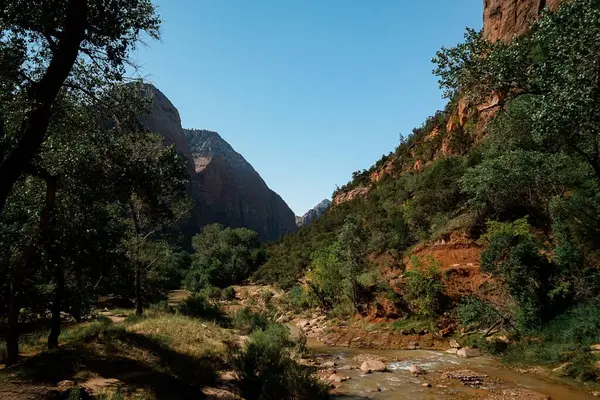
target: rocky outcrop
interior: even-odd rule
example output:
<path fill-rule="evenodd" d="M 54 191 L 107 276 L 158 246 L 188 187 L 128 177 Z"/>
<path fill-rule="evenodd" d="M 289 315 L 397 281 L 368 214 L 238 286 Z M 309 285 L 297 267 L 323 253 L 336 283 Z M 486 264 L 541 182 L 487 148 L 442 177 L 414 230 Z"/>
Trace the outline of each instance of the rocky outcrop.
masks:
<path fill-rule="evenodd" d="M 149 114 L 140 120 L 145 128 L 152 132 L 158 133 L 164 137 L 167 144 L 174 144 L 181 157 L 186 161 L 188 172 L 193 176 L 194 167 L 193 169 L 194 161 L 182 128 L 181 119 L 178 111 L 168 98 L 159 90 L 154 86 L 150 84 L 143 84 L 142 88 L 147 96 L 153 100 Z"/>
<path fill-rule="evenodd" d="M 279 195 L 268 188 L 265 182 L 249 163 L 215 132 L 200 130 L 183 130 L 178 111 L 165 95 L 152 85 L 147 84 L 142 87 L 154 101 L 149 114 L 140 120 L 148 130 L 161 134 L 167 144 L 173 144 L 186 163 L 191 182 L 188 189 L 194 203 L 192 228 L 186 227 L 186 232 L 193 233 L 210 223 L 220 223 L 229 227 L 246 227 L 257 232 L 261 241 L 276 240 L 285 233 L 296 231 L 295 215 Z"/>
<path fill-rule="evenodd" d="M 331 204 L 331 202 L 329 199 L 325 199 L 318 204 L 302 216 L 296 216 L 296 223 L 298 227 L 308 226 L 309 225 L 324 214 Z"/>
<path fill-rule="evenodd" d="M 564 0 L 484 0 L 484 38 L 491 41 L 501 40 L 508 41 L 527 32 L 531 25 L 540 14 L 544 8 L 556 9 Z"/>
<path fill-rule="evenodd" d="M 366 197 L 370 191 L 370 187 L 360 186 L 345 192 L 340 192 L 335 196 L 333 201 L 333 205 L 337 205 L 345 202 L 353 200 L 359 197 Z"/>
<path fill-rule="evenodd" d="M 185 129 L 184 133 L 193 158 L 195 175 L 192 184 L 192 192 L 198 203 L 197 218 L 200 226 L 215 222 L 232 227 L 246 227 L 257 232 L 261 241 L 275 240 L 285 233 L 296 231 L 295 215 L 279 195 L 270 189 L 253 167 L 222 138 L 218 133 L 206 130 L 189 130 Z"/>

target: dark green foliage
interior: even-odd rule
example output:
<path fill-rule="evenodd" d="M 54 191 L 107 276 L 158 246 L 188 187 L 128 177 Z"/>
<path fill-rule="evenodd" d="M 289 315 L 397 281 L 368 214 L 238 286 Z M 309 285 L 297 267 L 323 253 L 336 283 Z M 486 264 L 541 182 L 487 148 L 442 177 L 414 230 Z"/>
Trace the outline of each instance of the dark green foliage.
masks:
<path fill-rule="evenodd" d="M 414 258 L 411 261 L 414 269 L 406 272 L 407 280 L 404 297 L 413 311 L 419 315 L 428 316 L 436 315 L 442 311 L 443 302 L 441 274 L 434 260 L 427 260 L 427 265 L 423 265 L 418 259 Z"/>
<path fill-rule="evenodd" d="M 225 314 L 218 305 L 212 302 L 204 296 L 200 295 L 191 295 L 178 305 L 178 311 L 187 316 L 219 322 L 223 322 L 226 318 Z"/>
<path fill-rule="evenodd" d="M 244 346 L 244 349 L 233 357 L 233 366 L 240 379 L 240 388 L 242 396 L 250 400 L 266 400 L 293 399 L 298 400 L 329 399 L 326 387 L 313 377 L 311 370 L 298 364 L 290 358 L 290 350 L 294 345 L 289 339 L 289 331 L 286 327 L 276 324 L 271 324 L 264 330 L 258 330 L 254 332 Z"/>
<path fill-rule="evenodd" d="M 468 329 L 486 329 L 491 327 L 499 319 L 499 315 L 493 311 L 489 305 L 475 297 L 468 296 L 470 297 L 463 297 L 456 309 L 461 325 Z"/>
<path fill-rule="evenodd" d="M 482 256 L 482 271 L 491 273 L 502 278 L 507 283 L 510 294 L 517 304 L 517 308 L 514 312 L 518 325 L 526 329 L 532 329 L 539 328 L 543 322 L 547 321 L 563 307 L 570 294 L 567 282 L 561 279 L 560 272 L 555 265 L 542 255 L 542 247 L 530 232 L 526 220 L 518 220 L 513 223 L 491 223 L 485 238 L 490 242 Z"/>
<path fill-rule="evenodd" d="M 201 234 L 195 236 L 192 243 L 195 250 L 192 260 L 192 265 L 184 281 L 189 290 L 198 291 L 206 287 L 214 286 L 224 288 L 233 284 L 237 284 L 248 278 L 257 268 L 263 257 L 257 233 L 245 228 L 225 228 L 219 224 L 205 226 Z"/>
<path fill-rule="evenodd" d="M 265 313 L 253 311 L 250 307 L 244 307 L 234 313 L 232 317 L 232 326 L 236 329 L 240 330 L 244 334 L 249 334 L 256 330 L 263 330 L 267 328 L 271 322 L 269 317 Z"/>
<path fill-rule="evenodd" d="M 566 366 L 564 374 L 570 377 L 582 380 L 592 380 L 597 378 L 593 373 L 595 360 L 589 345 L 600 343 L 600 311 L 597 302 L 580 305 L 551 321 L 542 329 L 536 333 L 542 341 L 524 341 L 515 343 L 509 346 L 504 356 L 505 361 L 512 364 L 523 365 L 531 364 L 548 366 L 553 368 L 567 362 L 572 363 Z"/>
<path fill-rule="evenodd" d="M 358 278 L 367 266 L 365 259 L 365 232 L 360 221 L 355 217 L 349 216 L 339 232 L 337 240 L 331 245 L 316 252 L 313 256 L 313 267 L 309 275 L 310 286 L 325 309 L 330 309 L 339 303 L 343 303 L 348 313 L 352 313 L 359 301 L 359 289 Z"/>
<path fill-rule="evenodd" d="M 231 286 L 229 286 L 222 290 L 221 295 L 221 299 L 223 300 L 230 301 L 235 300 L 236 296 L 236 294 L 235 289 Z"/>

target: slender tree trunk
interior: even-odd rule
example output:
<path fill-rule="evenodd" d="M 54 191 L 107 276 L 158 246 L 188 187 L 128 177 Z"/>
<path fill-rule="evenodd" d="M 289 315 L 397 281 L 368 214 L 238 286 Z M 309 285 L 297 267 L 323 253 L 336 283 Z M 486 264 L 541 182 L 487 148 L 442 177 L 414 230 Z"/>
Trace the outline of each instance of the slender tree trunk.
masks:
<path fill-rule="evenodd" d="M 132 200 L 130 200 L 129 203 L 130 210 L 134 224 L 136 234 L 135 253 L 132 258 L 134 262 L 135 268 L 135 297 L 136 315 L 140 316 L 143 314 L 142 295 L 142 264 L 138 258 L 139 251 L 141 230 L 139 223 L 138 217 L 136 213 L 134 205 Z"/>
<path fill-rule="evenodd" d="M 10 293 L 8 317 L 8 326 L 6 338 L 7 353 L 6 360 L 6 365 L 10 365 L 14 364 L 18 361 L 19 347 L 18 343 L 19 333 L 19 326 L 18 322 L 20 310 L 20 300 L 26 267 L 29 261 L 33 256 L 35 252 L 35 246 L 32 238 L 23 251 L 21 255 L 13 267 Z"/>
<path fill-rule="evenodd" d="M 56 263 L 55 268 L 55 284 L 56 284 L 54 300 L 52 306 L 51 329 L 48 338 L 48 349 L 53 349 L 58 347 L 58 341 L 61 330 L 61 308 L 64 297 L 65 279 L 64 272 L 59 263 Z"/>
<path fill-rule="evenodd" d="M 0 213 L 2 213 L 7 199 L 15 184 L 28 165 L 31 159 L 38 153 L 47 133 L 53 105 L 57 95 L 70 73 L 77 58 L 81 44 L 85 37 L 85 31 L 87 24 L 87 0 L 70 0 L 66 15 L 65 25 L 59 42 L 44 75 L 36 85 L 32 87 L 31 108 L 23 123 L 22 134 L 16 146 L 9 152 L 4 160 L 0 165 Z"/>
<path fill-rule="evenodd" d="M 136 299 L 135 304 L 136 302 L 136 315 L 140 316 L 143 314 L 142 295 L 142 281 L 141 283 L 142 278 L 141 263 L 139 260 L 136 260 L 136 274 L 135 285 Z"/>
<path fill-rule="evenodd" d="M 7 345 L 7 356 L 6 365 L 12 365 L 18 361 L 19 345 L 18 347 L 19 327 L 18 321 L 20 310 L 20 297 L 22 293 L 25 273 L 30 262 L 36 252 L 36 239 L 31 237 L 13 268 L 9 303 L 8 326 L 8 330 L 6 339 Z M 46 237 L 50 228 L 52 214 L 55 207 L 57 184 L 55 178 L 51 177 L 47 173 L 42 173 L 46 181 L 46 195 L 44 205 L 41 213 L 39 230 L 40 236 Z"/>

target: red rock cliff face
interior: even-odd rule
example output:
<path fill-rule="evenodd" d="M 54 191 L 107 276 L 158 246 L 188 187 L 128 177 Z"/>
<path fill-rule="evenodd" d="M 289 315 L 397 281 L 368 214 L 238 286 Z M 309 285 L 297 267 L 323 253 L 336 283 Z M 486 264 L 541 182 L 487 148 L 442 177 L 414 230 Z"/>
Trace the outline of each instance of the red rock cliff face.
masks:
<path fill-rule="evenodd" d="M 500 40 L 509 41 L 515 37 L 524 34 L 539 15 L 544 8 L 556 9 L 564 0 L 484 0 L 484 37 L 488 40 L 493 41 Z"/>
<path fill-rule="evenodd" d="M 192 195 L 196 200 L 198 206 L 196 213 L 198 226 L 217 222 L 230 227 L 246 227 L 257 232 L 261 240 L 275 240 L 285 233 L 297 230 L 294 214 L 280 196 L 268 187 L 256 170 L 217 133 L 205 130 L 183 130 L 194 160 L 195 172 L 192 182 Z"/>
<path fill-rule="evenodd" d="M 163 136 L 167 144 L 174 144 L 179 154 L 186 162 L 191 181 L 188 191 L 194 202 L 193 220 L 185 230 L 192 234 L 209 223 L 220 223 L 228 227 L 245 227 L 257 232 L 261 241 L 276 240 L 285 233 L 297 230 L 294 214 L 280 196 L 269 188 L 260 176 L 249 163 L 215 132 L 186 130 L 182 128 L 178 111 L 165 95 L 152 85 L 146 85 L 144 89 L 155 100 L 149 114 L 141 120 L 146 128 Z"/>

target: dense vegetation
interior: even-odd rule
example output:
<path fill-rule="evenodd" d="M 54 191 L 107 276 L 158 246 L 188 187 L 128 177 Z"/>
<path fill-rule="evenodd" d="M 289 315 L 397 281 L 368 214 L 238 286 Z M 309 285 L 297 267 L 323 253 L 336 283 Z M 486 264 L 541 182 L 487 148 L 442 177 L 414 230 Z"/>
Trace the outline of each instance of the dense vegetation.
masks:
<path fill-rule="evenodd" d="M 434 59 L 437 75 L 449 101 L 447 108 L 434 116 L 368 171 L 355 173 L 351 182 L 335 194 L 359 186 L 370 187 L 369 195 L 333 207 L 317 222 L 269 247 L 267 262 L 254 277 L 290 290 L 291 304 L 324 305 L 331 310 L 343 308 L 350 314 L 362 307 L 342 307 L 351 299 L 367 302 L 374 296 L 354 297 L 360 276 L 391 267 L 406 269 L 405 261 L 415 244 L 449 237 L 449 233 L 460 232 L 485 246 L 480 269 L 496 278 L 495 294 L 502 294 L 502 305 L 475 294 L 470 298 L 452 302 L 444 298 L 444 276 L 434 267 L 414 265 L 404 276 L 403 284 L 395 288 L 398 305 L 405 314 L 438 315 L 450 312 L 469 326 L 491 327 L 501 317 L 515 338 L 540 334 L 557 343 L 555 361 L 593 362 L 588 344 L 599 341 L 595 303 L 600 295 L 598 255 L 600 206 L 600 122 L 597 111 L 600 107 L 600 73 L 597 62 L 600 51 L 600 5 L 594 0 L 569 1 L 555 13 L 545 12 L 528 34 L 509 43 L 485 41 L 480 33 L 468 29 L 463 44 L 441 50 Z M 391 161 L 394 172 L 377 181 L 371 181 L 370 174 Z M 342 240 L 349 218 L 355 222 L 354 242 Z M 389 293 L 390 287 L 382 283 L 363 286 L 376 294 Z M 590 379 L 590 369 L 573 367 L 571 375 Z M 295 283 L 308 272 L 308 287 L 294 287 Z M 366 260 L 391 260 L 391 265 L 370 263 Z M 584 323 L 588 327 L 573 335 L 568 333 Z M 457 117 L 460 102 L 467 116 Z M 489 104 L 480 114 L 476 105 Z M 360 262 L 346 254 L 360 255 Z"/>

